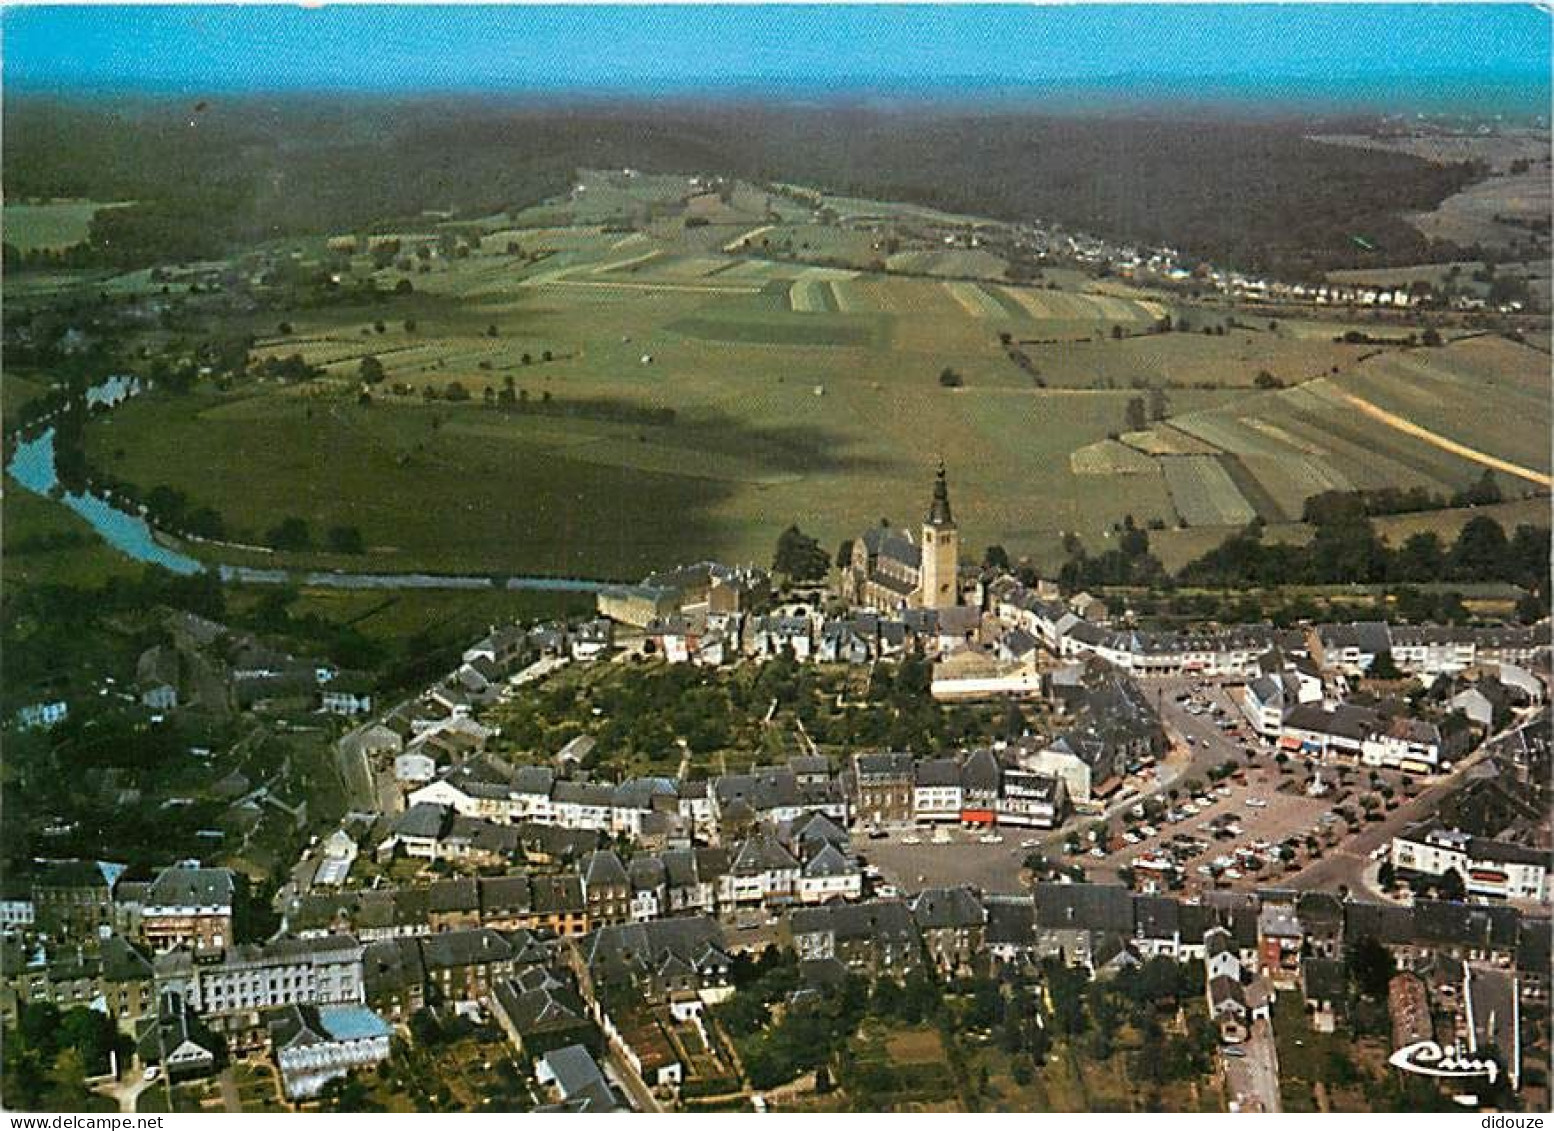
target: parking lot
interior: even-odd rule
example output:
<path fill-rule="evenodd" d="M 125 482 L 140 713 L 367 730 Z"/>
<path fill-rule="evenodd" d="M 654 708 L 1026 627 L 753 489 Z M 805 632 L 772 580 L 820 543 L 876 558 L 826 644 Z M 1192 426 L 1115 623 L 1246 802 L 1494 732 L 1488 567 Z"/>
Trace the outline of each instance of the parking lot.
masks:
<path fill-rule="evenodd" d="M 1377 789 L 1389 795 L 1376 814 L 1389 815 L 1414 786 L 1393 772 L 1372 777 L 1370 769 L 1321 769 L 1322 793 L 1309 793 L 1313 769 L 1296 760 L 1278 763 L 1276 752 L 1251 733 L 1229 691 L 1209 681 L 1173 678 L 1141 681 L 1158 708 L 1174 749 L 1157 767 L 1128 780 L 1120 791 L 1127 799 L 1108 808 L 1104 816 L 1076 816 L 1058 831 L 1001 827 L 992 831 L 954 828 L 896 830 L 880 839 L 860 839 L 856 846 L 880 872 L 879 881 L 906 894 L 928 887 L 966 884 L 991 892 L 1018 892 L 1023 888 L 1022 863 L 1034 851 L 1041 851 L 1051 865 L 1081 867 L 1092 881 L 1116 881 L 1122 868 L 1131 868 L 1136 887 L 1170 888 L 1188 896 L 1213 888 L 1248 888 L 1287 880 L 1319 860 L 1372 845 L 1356 836 L 1377 825 L 1364 820 L 1359 798 Z M 1105 828 L 1098 844 L 1090 833 Z M 1236 773 L 1217 780 L 1229 765 Z M 1077 836 L 1077 854 L 1067 851 Z"/>

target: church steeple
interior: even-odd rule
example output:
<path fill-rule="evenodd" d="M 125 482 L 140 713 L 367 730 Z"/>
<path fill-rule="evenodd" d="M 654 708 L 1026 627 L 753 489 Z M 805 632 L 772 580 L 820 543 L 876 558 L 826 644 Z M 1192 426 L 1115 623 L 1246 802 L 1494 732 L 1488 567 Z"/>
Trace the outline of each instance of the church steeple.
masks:
<path fill-rule="evenodd" d="M 954 527 L 948 495 L 945 463 L 941 457 L 938 464 L 931 505 L 926 521 L 928 525 L 939 527 Z"/>

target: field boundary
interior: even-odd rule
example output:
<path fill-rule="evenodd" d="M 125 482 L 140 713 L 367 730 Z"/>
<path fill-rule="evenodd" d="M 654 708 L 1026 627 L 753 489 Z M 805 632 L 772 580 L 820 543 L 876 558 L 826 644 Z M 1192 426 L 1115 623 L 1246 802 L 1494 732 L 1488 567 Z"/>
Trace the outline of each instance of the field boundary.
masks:
<path fill-rule="evenodd" d="M 1334 387 L 1333 392 L 1347 403 L 1372 419 L 1443 450 L 1482 465 L 1526 480 L 1547 488 L 1554 487 L 1554 477 L 1472 448 L 1423 427 L 1378 406 L 1350 392 Z"/>

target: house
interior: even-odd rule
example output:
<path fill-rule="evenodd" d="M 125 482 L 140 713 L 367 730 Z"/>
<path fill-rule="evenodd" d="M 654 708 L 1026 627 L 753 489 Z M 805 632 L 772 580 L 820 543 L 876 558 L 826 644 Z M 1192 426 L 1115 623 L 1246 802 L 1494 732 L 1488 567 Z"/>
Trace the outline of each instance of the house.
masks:
<path fill-rule="evenodd" d="M 424 936 L 419 941 L 428 986 L 438 1001 L 487 1003 L 497 981 L 512 974 L 520 953 L 519 944 L 510 937 L 487 927 Z"/>
<path fill-rule="evenodd" d="M 166 645 L 154 645 L 140 654 L 136 667 L 136 682 L 141 704 L 153 710 L 162 711 L 176 709 L 179 704 L 180 664 L 178 652 L 173 647 Z"/>
<path fill-rule="evenodd" d="M 233 904 L 235 886 L 233 872 L 224 868 L 204 868 L 191 860 L 161 870 L 145 895 L 140 922 L 141 937 L 155 950 L 161 952 L 188 945 L 201 953 L 218 952 L 231 943 Z"/>
<path fill-rule="evenodd" d="M 914 819 L 914 804 L 915 768 L 910 753 L 859 753 L 853 760 L 853 779 L 858 796 L 856 811 L 859 820 L 881 828 L 885 825 L 903 825 Z"/>
<path fill-rule="evenodd" d="M 800 877 L 801 864 L 769 833 L 762 832 L 745 839 L 734 852 L 729 869 L 719 885 L 718 900 L 721 907 L 726 908 L 752 904 L 769 905 L 789 901 L 793 896 Z"/>
<path fill-rule="evenodd" d="M 376 1013 L 362 1005 L 313 1007 L 293 1004 L 278 1010 L 268 1023 L 271 1046 L 287 1098 L 295 1101 L 315 1097 L 329 1081 L 378 1064 L 389 1059 L 392 1030 Z"/>
<path fill-rule="evenodd" d="M 1247 1002 L 1246 992 L 1240 981 L 1224 976 L 1210 976 L 1207 982 L 1207 995 L 1209 1015 L 1219 1028 L 1222 1042 L 1233 1045 L 1244 1042 L 1249 1034 L 1250 1011 Z"/>
<path fill-rule="evenodd" d="M 135 1047 L 140 1063 L 161 1067 L 170 1081 L 181 1081 L 209 1074 L 214 1070 L 220 1043 L 201 1023 L 196 1014 L 178 993 L 162 994 L 157 1012 L 143 1018 L 137 1029 Z"/>
<path fill-rule="evenodd" d="M 527 1058 L 535 1059 L 555 1049 L 577 1044 L 596 1050 L 599 1045 L 598 1035 L 587 1014 L 587 1006 L 575 990 L 546 966 L 536 964 L 496 983 L 491 1002 L 492 1014 L 514 1047 Z"/>
<path fill-rule="evenodd" d="M 994 753 L 987 749 L 980 749 L 971 753 L 961 765 L 961 801 L 960 822 L 967 827 L 987 827 L 996 823 L 1003 769 Z"/>
<path fill-rule="evenodd" d="M 553 1087 L 558 1094 L 560 1102 L 552 1107 L 536 1110 L 588 1113 L 608 1113 L 628 1110 L 625 1104 L 618 1099 L 589 1050 L 579 1043 L 546 1052 L 535 1063 L 535 1077 L 542 1086 Z"/>
<path fill-rule="evenodd" d="M 1438 769 L 1442 758 L 1443 740 L 1440 728 L 1432 723 L 1402 716 L 1379 721 L 1378 727 L 1361 742 L 1361 761 L 1367 765 L 1394 768 L 1419 773 L 1433 773 Z"/>
<path fill-rule="evenodd" d="M 111 926 L 114 919 L 113 888 L 123 870 L 123 865 L 83 860 L 41 861 L 34 873 L 30 888 L 36 928 L 53 940 L 97 938 L 100 930 Z"/>
<path fill-rule="evenodd" d="M 425 1006 L 427 977 L 419 943 L 415 937 L 402 937 L 375 941 L 366 945 L 362 959 L 363 969 L 364 1001 L 375 1010 L 396 1021 L 405 1021 Z"/>
<path fill-rule="evenodd" d="M 987 917 L 984 932 L 984 940 L 991 958 L 995 964 L 1023 967 L 1032 961 L 1036 953 L 1035 905 L 1030 896 L 1015 897 L 988 895 L 982 898 Z"/>
<path fill-rule="evenodd" d="M 372 713 L 374 701 L 371 681 L 366 676 L 355 673 L 340 673 L 326 683 L 319 685 L 318 692 L 320 709 L 325 713 L 346 717 L 352 717 Z"/>
<path fill-rule="evenodd" d="M 35 703 L 24 706 L 17 711 L 15 717 L 18 727 L 23 730 L 38 729 L 49 729 L 65 719 L 69 712 L 68 703 L 62 700 Z"/>
<path fill-rule="evenodd" d="M 978 897 L 966 886 L 924 890 L 914 897 L 910 906 L 918 931 L 932 960 L 942 973 L 951 976 L 972 970 L 984 948 L 987 913 Z"/>
<path fill-rule="evenodd" d="M 582 662 L 592 661 L 610 652 L 614 643 L 614 625 L 610 619 L 602 617 L 582 623 L 572 629 L 569 635 L 570 653 L 573 659 Z"/>
<path fill-rule="evenodd" d="M 1391 653 L 1392 647 L 1391 630 L 1385 622 L 1373 621 L 1338 625 L 1321 625 L 1312 630 L 1310 648 L 1311 655 L 1324 670 L 1335 671 L 1350 675 L 1361 675 L 1368 671 L 1379 655 Z"/>
<path fill-rule="evenodd" d="M 1473 836 L 1433 820 L 1408 827 L 1392 839 L 1390 860 L 1399 874 L 1437 879 L 1455 871 L 1469 896 L 1549 902 L 1554 893 L 1549 870 L 1554 866 L 1554 854 L 1545 849 L 1490 838 Z"/>
<path fill-rule="evenodd" d="M 795 885 L 794 894 L 797 901 L 802 904 L 828 903 L 834 900 L 854 901 L 862 896 L 862 872 L 858 865 L 834 844 L 825 843 L 804 863 Z"/>
<path fill-rule="evenodd" d="M 913 816 L 918 823 L 955 822 L 960 819 L 963 797 L 960 762 L 953 758 L 924 759 L 915 763 L 913 773 Z"/>
<path fill-rule="evenodd" d="M 536 876 L 530 878 L 534 928 L 563 937 L 572 937 L 585 934 L 589 928 L 587 908 L 581 877 L 575 874 Z"/>
<path fill-rule="evenodd" d="M 357 843 L 344 828 L 338 828 L 324 839 L 320 848 L 320 861 L 312 881 L 315 886 L 342 886 L 359 854 Z"/>
<path fill-rule="evenodd" d="M 1003 771 L 1000 795 L 997 804 L 998 824 L 1052 829 L 1062 823 L 1067 809 L 1067 799 L 1065 783 L 1062 777 L 1029 770 L 1011 768 Z"/>
<path fill-rule="evenodd" d="M 722 1000 L 731 990 L 729 979 L 730 961 L 723 932 L 717 921 L 705 916 L 670 918 L 646 923 L 608 926 L 593 932 L 575 944 L 581 967 L 584 997 L 597 1008 L 603 994 L 626 988 L 648 1002 L 664 1003 L 677 994 L 696 994 L 709 1001 Z"/>
<path fill-rule="evenodd" d="M 614 851 L 594 851 L 583 858 L 580 871 L 585 905 L 591 925 L 626 922 L 632 918 L 632 883 L 625 867 Z"/>
<path fill-rule="evenodd" d="M 1105 936 L 1127 938 L 1134 933 L 1134 914 L 1130 891 L 1122 885 L 1039 882 L 1034 888 L 1037 953 L 1042 957 L 1060 957 L 1069 965 L 1095 969 L 1095 959 Z"/>
<path fill-rule="evenodd" d="M 1279 747 L 1283 750 L 1319 760 L 1344 762 L 1353 765 L 1361 761 L 1366 742 L 1381 730 L 1381 719 L 1373 710 L 1349 704 L 1314 703 L 1300 705 L 1287 712 L 1279 740 Z"/>
<path fill-rule="evenodd" d="M 838 904 L 793 910 L 787 917 L 786 930 L 800 961 L 835 960 L 851 970 L 900 979 L 920 968 L 921 943 L 910 908 L 900 900 L 883 899 L 851 904 Z"/>

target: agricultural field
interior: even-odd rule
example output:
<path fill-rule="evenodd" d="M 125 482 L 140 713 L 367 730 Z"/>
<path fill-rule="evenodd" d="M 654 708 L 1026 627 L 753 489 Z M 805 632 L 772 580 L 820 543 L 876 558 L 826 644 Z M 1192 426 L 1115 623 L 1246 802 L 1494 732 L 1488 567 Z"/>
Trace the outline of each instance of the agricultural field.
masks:
<path fill-rule="evenodd" d="M 3 241 L 23 252 L 44 250 L 59 251 L 83 242 L 87 237 L 91 220 L 99 210 L 123 205 L 79 200 L 62 200 L 43 203 L 6 203 L 3 207 Z"/>
<path fill-rule="evenodd" d="M 895 231 L 920 266 L 980 251 L 937 248 L 919 230 L 941 221 L 883 206 L 863 228 L 821 221 L 785 196 L 738 183 L 723 198 L 681 177 L 630 176 L 584 172 L 574 192 L 536 209 L 450 226 L 467 248 L 452 256 L 436 245 L 440 226 L 398 233 L 404 247 L 432 242 L 429 258 L 386 265 L 356 253 L 348 270 L 388 293 L 407 280 L 412 293 L 270 314 L 253 352 L 261 358 L 299 355 L 323 375 L 305 384 L 255 383 L 131 403 L 88 429 L 93 461 L 144 490 L 163 482 L 220 511 L 235 542 L 255 542 L 291 514 L 307 519 L 316 537 L 336 523 L 359 527 L 369 548 L 365 559 L 311 552 L 226 557 L 249 564 L 575 576 L 616 581 L 700 557 L 766 562 L 779 529 L 795 521 L 829 547 L 882 517 L 915 521 L 934 461 L 945 454 L 968 553 L 995 542 L 1052 568 L 1070 531 L 1097 553 L 1126 514 L 1184 537 L 1230 530 L 1255 514 L 1276 525 L 1297 521 L 1306 496 L 1326 489 L 1419 484 L 1445 494 L 1474 480 L 1484 466 L 1462 447 L 1547 474 L 1546 356 L 1491 337 L 1426 351 L 1338 342 L 1347 325 L 1302 319 L 1232 325 L 1226 313 L 1054 268 L 1039 287 L 868 270 L 876 244 Z M 1486 394 L 1517 406 L 1516 419 L 1492 428 L 1460 407 Z M 1164 420 L 1130 431 L 1128 403 L 1153 388 L 1163 395 Z M 371 355 L 386 372 L 367 405 L 357 403 L 362 360 Z M 1191 320 L 1190 333 L 1153 332 L 1166 314 Z M 145 288 L 144 272 L 112 281 L 108 289 Z"/>
<path fill-rule="evenodd" d="M 1298 519 L 1305 498 L 1322 491 L 1416 486 L 1447 496 L 1471 483 L 1490 466 L 1516 491 L 1547 489 L 1550 464 L 1547 359 L 1541 352 L 1488 336 L 1460 341 L 1440 349 L 1382 352 L 1344 370 L 1287 389 L 1254 393 L 1204 412 L 1179 412 L 1144 436 L 1129 433 L 1123 441 L 1163 463 L 1179 514 L 1190 525 L 1223 525 L 1212 520 L 1215 505 L 1205 505 L 1187 479 L 1220 474 L 1196 469 L 1208 466 L 1183 450 L 1182 435 L 1221 455 L 1222 471 L 1253 511 L 1272 524 Z M 1221 482 L 1217 496 L 1226 507 L 1233 506 L 1228 485 Z M 1490 403 L 1499 407 L 1492 414 L 1475 406 Z"/>

